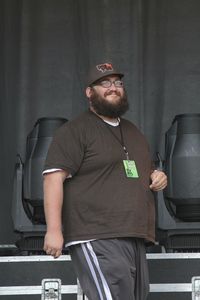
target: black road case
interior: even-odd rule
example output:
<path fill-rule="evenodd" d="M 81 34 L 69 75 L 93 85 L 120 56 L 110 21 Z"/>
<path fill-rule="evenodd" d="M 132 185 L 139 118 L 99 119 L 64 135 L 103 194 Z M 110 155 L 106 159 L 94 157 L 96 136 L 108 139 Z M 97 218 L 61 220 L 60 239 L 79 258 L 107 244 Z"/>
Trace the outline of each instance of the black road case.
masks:
<path fill-rule="evenodd" d="M 147 254 L 148 262 L 149 266 L 150 280 L 150 293 L 147 300 L 200 300 L 200 253 L 163 253 L 161 254 Z"/>
<path fill-rule="evenodd" d="M 5 300 L 9 299 L 12 300 L 42 300 L 52 299 L 57 300 L 80 300 L 84 299 L 81 290 L 77 284 L 77 281 L 69 255 L 63 255 L 55 260 L 52 256 L 43 255 L 38 256 L 22 256 L 0 257 L 0 299 Z"/>
<path fill-rule="evenodd" d="M 51 257 L 46 255 L 38 256 L 10 256 L 0 257 L 0 299 L 5 300 L 45 300 L 49 299 L 54 300 L 86 300 L 78 284 L 69 255 L 63 255 L 57 259 Z M 150 276 L 150 293 L 147 300 L 200 300 L 200 253 L 157 253 L 155 254 L 147 254 Z"/>

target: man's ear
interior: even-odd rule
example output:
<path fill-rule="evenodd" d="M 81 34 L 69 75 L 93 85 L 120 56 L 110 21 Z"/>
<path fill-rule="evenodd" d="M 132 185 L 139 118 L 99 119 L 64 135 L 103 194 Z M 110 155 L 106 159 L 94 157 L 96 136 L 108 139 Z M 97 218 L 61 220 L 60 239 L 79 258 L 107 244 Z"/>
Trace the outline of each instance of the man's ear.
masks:
<path fill-rule="evenodd" d="M 89 97 L 90 99 L 92 91 L 91 87 L 87 87 L 85 92 L 88 99 Z"/>

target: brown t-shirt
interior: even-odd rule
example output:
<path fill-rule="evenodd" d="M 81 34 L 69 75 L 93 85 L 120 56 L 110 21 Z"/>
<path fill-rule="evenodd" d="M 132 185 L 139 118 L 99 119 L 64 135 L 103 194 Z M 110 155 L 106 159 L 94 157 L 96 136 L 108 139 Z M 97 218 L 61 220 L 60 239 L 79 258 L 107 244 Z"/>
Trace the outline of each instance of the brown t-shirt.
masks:
<path fill-rule="evenodd" d="M 49 148 L 44 170 L 51 168 L 60 168 L 66 170 L 72 174 L 72 179 L 67 179 L 64 183 L 63 224 L 65 240 L 67 242 L 81 240 L 110 238 L 121 237 L 139 237 L 150 241 L 154 241 L 154 224 L 155 220 L 154 203 L 154 196 L 149 188 L 149 184 L 151 169 L 151 162 L 148 145 L 143 135 L 132 123 L 122 118 L 120 122 L 123 136 L 124 142 L 129 154 L 129 159 L 135 161 L 140 178 L 127 178 L 124 170 L 123 161 L 126 157 L 124 150 L 120 142 L 121 138 L 120 130 L 119 126 L 114 127 L 107 124 L 92 112 L 89 111 L 82 114 L 74 120 L 68 122 L 58 129 Z"/>

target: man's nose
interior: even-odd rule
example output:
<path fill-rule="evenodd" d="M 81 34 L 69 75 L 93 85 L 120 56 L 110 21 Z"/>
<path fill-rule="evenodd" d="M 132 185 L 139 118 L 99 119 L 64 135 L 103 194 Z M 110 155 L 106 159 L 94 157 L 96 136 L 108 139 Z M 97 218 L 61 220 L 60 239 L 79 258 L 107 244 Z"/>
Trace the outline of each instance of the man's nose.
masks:
<path fill-rule="evenodd" d="M 111 85 L 109 89 L 112 90 L 116 90 L 118 88 L 115 86 L 115 82 L 111 82 Z"/>

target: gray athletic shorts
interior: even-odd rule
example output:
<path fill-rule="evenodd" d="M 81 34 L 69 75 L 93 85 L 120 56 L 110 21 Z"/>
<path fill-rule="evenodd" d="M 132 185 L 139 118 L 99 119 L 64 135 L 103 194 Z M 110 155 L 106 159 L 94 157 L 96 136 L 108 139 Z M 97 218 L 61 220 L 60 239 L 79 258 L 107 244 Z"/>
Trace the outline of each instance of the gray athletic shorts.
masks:
<path fill-rule="evenodd" d="M 72 260 L 76 273 L 83 291 L 89 300 L 146 300 L 149 290 L 149 280 L 144 241 L 142 239 L 132 238 L 118 238 L 116 239 L 111 239 L 97 240 L 90 242 L 74 245 L 69 247 Z"/>

